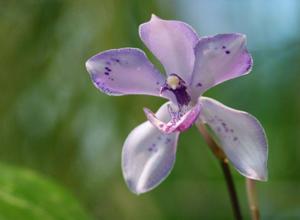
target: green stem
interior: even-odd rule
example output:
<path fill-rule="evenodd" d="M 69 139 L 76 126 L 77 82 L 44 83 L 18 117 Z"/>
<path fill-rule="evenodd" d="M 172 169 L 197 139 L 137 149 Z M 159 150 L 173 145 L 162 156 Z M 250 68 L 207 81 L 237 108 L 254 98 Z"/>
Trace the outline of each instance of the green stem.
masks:
<path fill-rule="evenodd" d="M 255 180 L 254 180 L 247 178 L 246 179 L 246 186 L 248 198 L 249 207 L 251 214 L 252 218 L 250 219 L 255 220 L 259 220 L 260 218 L 258 205 L 257 198 L 255 183 Z"/>
<path fill-rule="evenodd" d="M 203 136 L 207 144 L 215 156 L 216 156 L 220 163 L 226 182 L 229 195 L 234 215 L 236 220 L 242 220 L 242 217 L 240 208 L 236 191 L 235 187 L 231 173 L 227 158 L 223 151 L 213 139 L 207 131 L 204 124 L 200 123 L 196 123 L 196 125 L 199 131 Z"/>

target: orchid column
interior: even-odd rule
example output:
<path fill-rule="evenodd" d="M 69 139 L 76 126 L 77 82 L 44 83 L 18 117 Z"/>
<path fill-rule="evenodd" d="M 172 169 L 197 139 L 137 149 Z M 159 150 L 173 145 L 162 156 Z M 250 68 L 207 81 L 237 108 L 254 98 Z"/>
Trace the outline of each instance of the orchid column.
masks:
<path fill-rule="evenodd" d="M 180 21 L 164 20 L 153 15 L 150 21 L 140 25 L 139 32 L 142 41 L 164 66 L 165 74 L 161 74 L 151 63 L 143 51 L 135 48 L 124 48 L 105 51 L 94 56 L 86 62 L 87 69 L 95 86 L 103 92 L 109 95 L 124 95 L 137 94 L 158 96 L 168 100 L 155 114 L 145 107 L 144 111 L 148 120 L 137 127 L 131 132 L 124 143 L 122 155 L 122 168 L 125 181 L 132 192 L 138 194 L 144 193 L 156 187 L 168 176 L 174 165 L 178 139 L 181 132 L 186 130 L 194 124 L 208 126 L 213 134 L 212 138 L 217 144 L 231 163 L 242 175 L 255 180 L 267 180 L 267 162 L 268 148 L 265 133 L 260 123 L 250 114 L 230 108 L 213 99 L 201 96 L 205 91 L 223 82 L 246 74 L 250 72 L 253 64 L 252 58 L 246 48 L 246 35 L 236 33 L 230 34 L 223 34 L 207 37 L 199 37 L 195 31 L 188 25 Z"/>

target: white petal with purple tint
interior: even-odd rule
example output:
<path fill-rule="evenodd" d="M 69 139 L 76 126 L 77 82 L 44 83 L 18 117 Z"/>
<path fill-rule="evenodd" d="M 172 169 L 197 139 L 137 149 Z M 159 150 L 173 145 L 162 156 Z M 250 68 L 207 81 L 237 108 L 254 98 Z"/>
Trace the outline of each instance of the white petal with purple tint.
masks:
<path fill-rule="evenodd" d="M 120 49 L 116 49 L 105 51 L 94 56 L 86 62 L 86 67 L 95 86 L 106 94 L 111 95 L 143 94 L 159 96 L 160 88 L 164 83 L 164 78 L 154 67 L 150 62 L 143 51 L 133 48 L 124 48 Z"/>
<path fill-rule="evenodd" d="M 210 37 L 201 38 L 197 44 L 195 48 L 195 63 L 192 78 L 192 99 L 195 100 L 205 91 L 210 88 L 225 81 L 244 75 L 250 72 L 253 63 L 251 55 L 248 52 L 246 48 L 246 37 L 245 35 L 234 33 L 236 34 L 221 34 Z"/>
<path fill-rule="evenodd" d="M 176 154 L 177 143 L 179 132 L 175 132 L 171 134 L 163 134 L 155 127 L 151 123 L 147 121 L 135 128 L 128 136 L 124 144 L 122 154 L 122 165 L 123 175 L 126 182 L 131 191 L 137 194 L 144 193 L 154 188 L 158 185 L 168 176 L 174 165 Z M 158 110 L 157 117 L 161 120 L 168 121 L 170 118 L 166 103 Z"/>
<path fill-rule="evenodd" d="M 179 21 L 169 20 L 165 20 L 161 19 L 154 15 L 152 15 L 151 20 L 141 25 L 139 30 L 141 39 L 145 44 L 160 61 L 163 65 L 168 75 L 174 73 L 180 76 L 185 82 L 189 83 L 193 69 L 194 63 L 195 58 L 193 49 L 199 39 L 196 33 L 190 26 L 183 22 Z"/>
<path fill-rule="evenodd" d="M 202 122 L 208 124 L 212 130 L 216 138 L 216 140 L 236 169 L 243 175 L 249 178 L 266 181 L 268 175 L 267 168 L 268 146 L 264 130 L 258 120 L 250 114 L 230 108 L 213 99 L 202 97 L 200 98 L 201 112 L 199 117 Z"/>
<path fill-rule="evenodd" d="M 185 114 L 181 115 L 172 115 L 175 117 L 174 118 L 167 122 L 158 119 L 153 112 L 146 108 L 144 108 L 144 111 L 149 121 L 159 130 L 164 133 L 169 134 L 176 131 L 180 131 L 181 132 L 186 130 L 191 127 L 196 120 L 197 120 L 200 110 L 200 106 L 201 105 L 197 104 L 196 105 L 189 109 Z M 180 112 L 174 112 L 173 114 L 180 114 Z"/>

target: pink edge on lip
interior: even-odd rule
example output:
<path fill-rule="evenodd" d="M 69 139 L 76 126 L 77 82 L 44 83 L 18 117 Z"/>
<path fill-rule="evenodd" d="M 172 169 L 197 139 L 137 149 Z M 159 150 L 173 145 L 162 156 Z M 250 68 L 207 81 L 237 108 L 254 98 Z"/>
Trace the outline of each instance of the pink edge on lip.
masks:
<path fill-rule="evenodd" d="M 172 119 L 168 122 L 166 123 L 158 119 L 152 111 L 144 107 L 144 111 L 148 119 L 157 129 L 166 134 L 169 134 L 173 132 L 178 131 L 182 132 L 186 130 L 192 126 L 192 125 L 197 119 L 199 115 L 200 111 L 200 106 L 198 103 L 177 120 Z"/>

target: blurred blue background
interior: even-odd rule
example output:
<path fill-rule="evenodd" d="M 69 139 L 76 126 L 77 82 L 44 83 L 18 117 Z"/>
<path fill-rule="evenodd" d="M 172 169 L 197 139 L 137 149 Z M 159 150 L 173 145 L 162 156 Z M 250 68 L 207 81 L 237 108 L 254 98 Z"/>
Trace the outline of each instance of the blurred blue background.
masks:
<path fill-rule="evenodd" d="M 151 12 L 165 19 L 181 20 L 190 24 L 201 36 L 232 32 L 246 33 L 248 40 L 248 47 L 254 58 L 254 67 L 251 74 L 222 84 L 209 91 L 206 95 L 217 99 L 231 107 L 247 111 L 256 116 L 264 126 L 269 140 L 269 182 L 257 184 L 262 219 L 300 219 L 300 137 L 300 102 L 299 98 L 300 84 L 300 0 L 251 1 L 225 0 L 177 0 L 173 1 L 103 0 L 85 1 L 51 0 L 1 1 L 0 5 L 0 163 L 0 219 L 126 219 L 130 220 L 151 219 L 161 220 L 170 219 L 232 219 L 232 213 L 221 169 L 195 128 L 181 135 L 175 167 L 168 179 L 156 189 L 144 195 L 136 196 L 129 192 L 122 178 L 120 160 L 122 144 L 129 132 L 136 126 L 146 120 L 142 108 L 146 106 L 155 111 L 164 101 L 154 97 L 136 96 L 110 97 L 101 93 L 94 88 L 85 69 L 84 63 L 89 57 L 103 50 L 122 47 L 138 47 L 144 49 L 153 62 L 158 63 L 138 38 L 138 25 L 150 19 Z M 57 215 L 52 214 L 58 209 L 48 207 L 58 204 L 54 198 L 50 204 L 42 202 L 52 195 L 51 189 L 57 193 L 56 199 L 66 196 L 72 200 L 60 200 L 60 207 L 74 203 L 70 213 Z M 243 177 L 233 170 L 243 214 L 249 220 Z M 51 187 L 38 191 L 35 175 Z"/>

